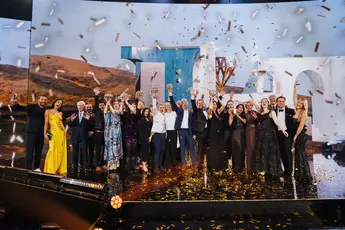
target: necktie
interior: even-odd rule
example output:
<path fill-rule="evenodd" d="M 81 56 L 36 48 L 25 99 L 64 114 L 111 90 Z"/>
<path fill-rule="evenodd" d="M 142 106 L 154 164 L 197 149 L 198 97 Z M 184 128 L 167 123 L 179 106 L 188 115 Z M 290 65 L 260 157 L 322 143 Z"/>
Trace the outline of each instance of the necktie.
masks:
<path fill-rule="evenodd" d="M 284 110 L 283 109 L 279 109 L 279 112 L 284 112 Z"/>
<path fill-rule="evenodd" d="M 79 123 L 81 123 L 82 119 L 82 112 L 80 112 L 79 115 Z"/>

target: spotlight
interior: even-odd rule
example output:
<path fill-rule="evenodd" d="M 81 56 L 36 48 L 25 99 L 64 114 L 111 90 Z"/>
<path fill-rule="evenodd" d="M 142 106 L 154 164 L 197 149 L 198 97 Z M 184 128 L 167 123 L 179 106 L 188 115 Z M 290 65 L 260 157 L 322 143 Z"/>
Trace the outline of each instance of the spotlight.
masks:
<path fill-rule="evenodd" d="M 117 209 L 119 209 L 122 205 L 122 198 L 120 196 L 116 195 L 115 195 L 111 198 L 110 203 L 112 207 L 112 208 Z"/>

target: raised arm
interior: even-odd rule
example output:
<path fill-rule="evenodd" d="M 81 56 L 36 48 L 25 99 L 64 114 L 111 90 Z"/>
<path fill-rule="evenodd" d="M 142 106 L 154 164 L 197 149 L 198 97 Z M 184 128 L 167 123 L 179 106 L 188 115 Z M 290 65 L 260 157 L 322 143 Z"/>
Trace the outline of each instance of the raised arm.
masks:
<path fill-rule="evenodd" d="M 220 104 L 220 108 L 218 108 L 218 113 L 222 113 L 225 107 L 224 104 L 221 99 L 217 96 L 218 102 L 217 104 Z"/>
<path fill-rule="evenodd" d="M 240 119 L 243 124 L 246 124 L 246 119 L 241 117 L 240 115 L 236 114 L 237 118 Z"/>
<path fill-rule="evenodd" d="M 249 95 L 254 106 L 259 113 L 261 109 L 260 107 L 253 96 L 251 94 Z"/>
<path fill-rule="evenodd" d="M 294 89 L 293 96 L 294 106 L 296 110 L 296 108 L 298 103 L 297 94 L 297 89 L 298 81 L 296 81 L 294 85 Z"/>
<path fill-rule="evenodd" d="M 158 111 L 157 106 L 157 101 L 155 97 L 152 97 L 152 99 L 153 113 L 154 117 L 156 115 Z"/>
<path fill-rule="evenodd" d="M 191 97 L 191 101 L 193 112 L 196 112 L 197 111 L 196 100 L 197 95 L 197 91 L 194 91 L 193 88 L 190 88 Z"/>
<path fill-rule="evenodd" d="M 270 116 L 273 120 L 277 127 L 281 130 L 282 130 L 282 131 L 287 138 L 288 134 L 283 128 L 279 122 L 279 120 L 277 118 L 275 111 L 271 110 L 270 115 Z"/>

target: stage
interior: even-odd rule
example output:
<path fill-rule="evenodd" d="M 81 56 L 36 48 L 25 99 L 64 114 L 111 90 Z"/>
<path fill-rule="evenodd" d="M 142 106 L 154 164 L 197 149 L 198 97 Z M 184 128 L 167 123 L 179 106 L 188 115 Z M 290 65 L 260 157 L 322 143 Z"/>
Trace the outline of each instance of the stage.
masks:
<path fill-rule="evenodd" d="M 308 183 L 301 183 L 294 180 L 266 181 L 264 177 L 256 175 L 240 174 L 234 174 L 229 171 L 225 171 L 221 174 L 215 174 L 201 170 L 197 170 L 190 167 L 179 167 L 166 171 L 162 171 L 158 174 L 146 174 L 137 169 L 129 173 L 123 169 L 116 173 L 90 171 L 76 175 L 70 174 L 65 177 L 87 182 L 94 182 L 109 187 L 107 193 L 111 195 L 116 194 L 120 195 L 123 200 L 121 210 L 111 210 L 102 208 L 98 210 L 99 216 L 85 217 L 90 222 L 105 229 L 119 227 L 126 229 L 134 228 L 149 229 L 161 228 L 164 224 L 163 229 L 172 228 L 183 229 L 187 228 L 218 229 L 241 228 L 245 229 L 264 228 L 308 228 L 332 225 L 339 226 L 340 219 L 337 207 L 343 205 L 345 186 L 343 182 L 345 178 L 345 169 L 343 165 L 343 157 L 335 154 L 313 154 L 310 164 L 311 169 L 314 173 L 315 181 Z M 14 167 L 22 167 L 25 159 L 21 158 L 14 161 Z M 78 205 L 78 209 L 88 210 L 89 204 Z M 12 162 L 9 160 L 1 160 L 0 164 L 9 166 Z M 101 207 L 103 203 L 98 201 L 91 204 Z M 69 209 L 74 209 L 74 206 L 69 206 Z"/>

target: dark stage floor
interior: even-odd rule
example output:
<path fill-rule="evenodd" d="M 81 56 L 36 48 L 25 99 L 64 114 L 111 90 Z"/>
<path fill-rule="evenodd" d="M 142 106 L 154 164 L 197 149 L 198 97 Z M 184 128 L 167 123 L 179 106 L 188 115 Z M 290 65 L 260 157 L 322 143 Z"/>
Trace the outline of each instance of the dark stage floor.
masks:
<path fill-rule="evenodd" d="M 122 193 L 123 201 L 164 201 L 223 200 L 221 201 L 229 200 L 284 199 L 323 199 L 327 198 L 340 199 L 345 199 L 345 174 L 344 159 L 337 155 L 333 155 L 313 154 L 313 158 L 310 162 L 311 169 L 314 174 L 315 181 L 308 183 L 302 183 L 292 180 L 284 181 L 282 178 L 277 182 L 265 181 L 264 177 L 244 174 L 235 174 L 225 171 L 220 176 L 203 170 L 194 170 L 190 168 L 182 168 L 180 167 L 157 174 L 153 173 L 149 175 L 145 174 L 139 170 L 128 172 L 124 170 L 120 170 L 120 172 L 109 174 L 106 172 L 99 173 L 95 172 L 89 172 L 76 175 L 68 175 L 68 177 L 73 177 L 78 179 L 111 184 L 116 189 L 116 193 Z M 16 159 L 14 162 L 14 167 L 23 167 L 24 159 Z M 12 161 L 0 160 L 0 164 L 5 165 L 10 165 Z"/>

